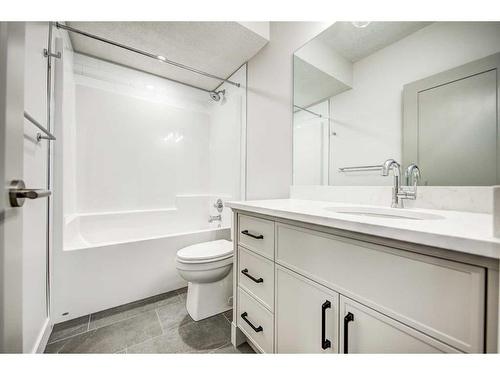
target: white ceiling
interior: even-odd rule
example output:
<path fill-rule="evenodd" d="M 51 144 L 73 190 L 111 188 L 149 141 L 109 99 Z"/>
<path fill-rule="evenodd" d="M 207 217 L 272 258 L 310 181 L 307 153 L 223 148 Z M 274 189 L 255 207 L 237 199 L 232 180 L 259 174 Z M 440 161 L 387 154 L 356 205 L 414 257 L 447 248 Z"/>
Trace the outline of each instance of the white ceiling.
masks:
<path fill-rule="evenodd" d="M 160 55 L 174 61 L 217 76 L 227 78 L 236 70 L 258 52 L 269 40 L 236 22 L 67 22 L 67 25 L 156 55 Z M 207 77 L 104 43 L 70 32 L 71 40 L 75 51 L 151 73 L 209 90 L 213 89 L 219 85 L 220 81 Z"/>
<path fill-rule="evenodd" d="M 319 35 L 318 39 L 352 62 L 356 62 L 369 55 L 405 37 L 430 24 L 430 22 L 371 22 L 366 28 L 357 28 L 350 22 L 336 22 L 329 28 Z"/>

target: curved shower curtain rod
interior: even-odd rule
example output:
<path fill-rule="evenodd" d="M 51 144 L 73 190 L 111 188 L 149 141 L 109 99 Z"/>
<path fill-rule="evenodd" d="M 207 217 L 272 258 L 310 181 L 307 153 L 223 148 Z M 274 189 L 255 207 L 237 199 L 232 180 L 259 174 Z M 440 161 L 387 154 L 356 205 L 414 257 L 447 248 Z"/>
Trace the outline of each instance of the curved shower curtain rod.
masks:
<path fill-rule="evenodd" d="M 144 51 L 107 39 L 81 30 L 62 24 L 58 22 L 55 22 L 55 27 L 71 32 L 105 43 L 154 59 L 167 64 L 175 66 L 179 68 L 187 70 L 195 73 L 201 75 L 228 83 L 237 87 L 241 87 L 240 83 L 235 82 L 228 79 L 217 76 L 188 66 L 183 64 L 172 61 L 163 56 L 154 54 Z M 200 88 L 198 88 L 204 91 L 210 92 L 212 91 Z M 196 87 L 191 85 L 189 86 Z"/>

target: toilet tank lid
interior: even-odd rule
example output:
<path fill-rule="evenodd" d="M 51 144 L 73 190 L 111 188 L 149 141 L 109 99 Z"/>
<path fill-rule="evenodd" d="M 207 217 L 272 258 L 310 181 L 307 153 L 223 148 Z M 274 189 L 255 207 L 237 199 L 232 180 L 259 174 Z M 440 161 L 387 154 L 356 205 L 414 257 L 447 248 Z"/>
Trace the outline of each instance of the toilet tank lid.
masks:
<path fill-rule="evenodd" d="M 225 240 L 218 240 L 214 241 L 200 243 L 186 247 L 180 249 L 177 253 L 177 258 L 188 261 L 205 260 L 213 259 L 226 258 L 232 255 L 233 251 L 233 245 L 231 241 Z"/>

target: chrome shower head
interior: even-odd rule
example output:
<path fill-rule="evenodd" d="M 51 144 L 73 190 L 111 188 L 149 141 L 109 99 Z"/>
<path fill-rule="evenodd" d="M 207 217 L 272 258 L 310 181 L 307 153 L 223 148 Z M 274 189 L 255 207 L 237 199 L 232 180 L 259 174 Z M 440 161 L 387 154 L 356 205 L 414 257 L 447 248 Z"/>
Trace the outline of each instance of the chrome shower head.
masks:
<path fill-rule="evenodd" d="M 225 90 L 220 90 L 222 91 L 212 91 L 210 92 L 210 96 L 212 99 L 213 100 L 217 102 L 221 100 L 221 98 L 223 98 L 225 94 Z"/>

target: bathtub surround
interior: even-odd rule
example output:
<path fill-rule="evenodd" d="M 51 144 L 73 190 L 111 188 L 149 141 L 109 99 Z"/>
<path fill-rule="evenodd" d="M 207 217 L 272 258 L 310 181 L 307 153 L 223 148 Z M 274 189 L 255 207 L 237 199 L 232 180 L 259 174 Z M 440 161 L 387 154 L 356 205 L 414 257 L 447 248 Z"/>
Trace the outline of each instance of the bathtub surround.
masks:
<path fill-rule="evenodd" d="M 194 322 L 189 316 L 185 308 L 185 298 L 186 290 L 183 288 L 107 310 L 98 312 L 58 324 L 54 328 L 45 351 L 47 353 L 116 353 L 120 354 L 131 353 L 250 353 L 254 352 L 247 343 L 235 348 L 230 344 L 230 329 L 231 313 L 221 314 L 199 322 Z"/>
<path fill-rule="evenodd" d="M 54 228 L 64 228 L 62 232 L 56 231 L 54 238 L 53 307 L 53 322 L 57 323 L 186 286 L 175 269 L 176 250 L 196 243 L 230 238 L 230 213 L 224 208 L 220 229 L 218 222 L 208 223 L 209 216 L 218 214 L 213 205 L 217 199 L 244 199 L 245 188 L 246 64 L 229 78 L 242 84 L 239 88 L 225 83 L 216 89 L 225 91 L 225 97 L 216 103 L 207 93 L 143 72 L 73 52 L 71 42 L 66 31 L 57 30 L 56 44 L 63 57 L 55 62 L 55 130 L 59 142 L 55 145 Z"/>

